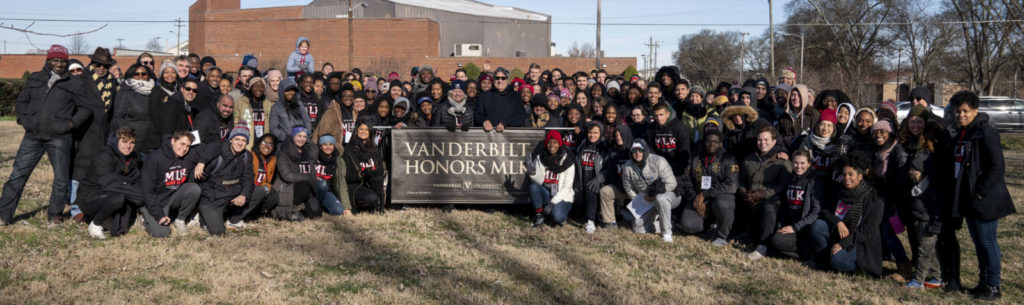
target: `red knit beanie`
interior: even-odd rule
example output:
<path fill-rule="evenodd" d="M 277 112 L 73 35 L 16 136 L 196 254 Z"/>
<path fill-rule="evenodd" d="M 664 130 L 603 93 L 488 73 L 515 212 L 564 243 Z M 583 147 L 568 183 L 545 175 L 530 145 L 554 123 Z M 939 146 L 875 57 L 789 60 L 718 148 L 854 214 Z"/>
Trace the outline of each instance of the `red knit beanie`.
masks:
<path fill-rule="evenodd" d="M 820 112 L 820 116 L 818 121 L 828 121 L 832 123 L 835 125 L 837 124 L 837 120 L 836 111 L 834 110 L 829 109 L 825 109 Z"/>
<path fill-rule="evenodd" d="M 57 44 L 53 44 L 49 49 L 47 53 L 46 60 L 54 58 L 58 58 L 68 60 L 69 58 L 67 49 L 63 46 Z"/>
<path fill-rule="evenodd" d="M 549 130 L 546 135 L 544 142 L 545 146 L 546 145 L 552 140 L 557 140 L 560 145 L 564 146 L 561 135 L 558 131 L 554 130 Z"/>

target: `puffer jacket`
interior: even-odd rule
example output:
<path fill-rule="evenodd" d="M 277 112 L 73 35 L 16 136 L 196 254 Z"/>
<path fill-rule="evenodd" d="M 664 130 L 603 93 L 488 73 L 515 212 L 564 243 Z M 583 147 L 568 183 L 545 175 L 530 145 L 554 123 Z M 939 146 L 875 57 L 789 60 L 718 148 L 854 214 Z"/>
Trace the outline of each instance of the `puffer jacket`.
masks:
<path fill-rule="evenodd" d="M 653 153 L 644 141 L 638 141 L 644 148 L 644 159 L 639 164 L 631 158 L 625 163 L 625 167 L 622 171 L 622 175 L 623 189 L 629 198 L 634 198 L 639 194 L 644 194 L 658 181 L 663 184 L 666 192 L 675 192 L 678 184 L 671 167 L 666 159 Z"/>
<path fill-rule="evenodd" d="M 764 198 L 760 199 L 767 201 L 773 201 L 777 199 L 776 195 L 781 195 L 786 187 L 786 181 L 790 179 L 790 172 L 792 172 L 792 164 L 787 160 L 783 160 L 776 157 L 780 149 L 776 147 L 764 154 L 758 152 L 748 155 L 744 161 L 741 170 L 740 183 L 738 188 L 739 192 L 747 192 L 753 190 L 764 191 Z"/>

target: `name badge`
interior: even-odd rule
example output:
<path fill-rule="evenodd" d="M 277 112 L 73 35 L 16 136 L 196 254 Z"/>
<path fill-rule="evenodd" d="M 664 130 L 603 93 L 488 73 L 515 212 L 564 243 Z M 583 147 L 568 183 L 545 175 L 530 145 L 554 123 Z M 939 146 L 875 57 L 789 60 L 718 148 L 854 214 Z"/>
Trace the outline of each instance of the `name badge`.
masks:
<path fill-rule="evenodd" d="M 711 188 L 712 184 L 712 180 L 710 176 L 702 176 L 701 179 L 701 189 L 703 190 L 707 190 Z"/>

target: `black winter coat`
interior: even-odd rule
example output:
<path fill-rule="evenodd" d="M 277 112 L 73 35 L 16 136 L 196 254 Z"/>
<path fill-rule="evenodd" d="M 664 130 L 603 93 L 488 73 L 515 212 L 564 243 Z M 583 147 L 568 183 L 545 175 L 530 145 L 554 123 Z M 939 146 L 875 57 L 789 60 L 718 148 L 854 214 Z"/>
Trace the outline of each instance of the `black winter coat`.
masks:
<path fill-rule="evenodd" d="M 524 127 L 527 119 L 527 114 L 520 99 L 519 94 L 513 91 L 511 85 L 504 91 L 497 91 L 496 89 L 480 94 L 478 98 L 476 112 L 474 121 L 478 126 L 482 126 L 485 121 L 490 121 L 492 126 L 496 126 L 500 123 L 507 127 Z"/>
<path fill-rule="evenodd" d="M 653 152 L 661 156 L 665 157 L 673 169 L 673 174 L 678 177 L 685 171 L 685 165 L 690 161 L 690 129 L 678 119 L 674 110 L 665 125 L 651 124 L 651 128 L 647 130 L 647 134 L 646 138 Z"/>
<path fill-rule="evenodd" d="M 194 120 L 195 128 L 199 132 L 201 143 L 218 143 L 226 139 L 232 128 L 234 120 L 232 115 L 225 119 L 220 118 L 219 111 L 202 111 Z"/>
<path fill-rule="evenodd" d="M 48 86 L 51 72 L 39 71 L 29 75 L 24 86 L 15 101 L 15 111 L 17 123 L 23 126 L 26 132 L 24 136 L 43 140 L 56 139 L 70 139 L 72 129 L 82 125 L 93 115 L 94 111 L 89 111 L 93 103 L 89 97 L 95 97 L 83 81 L 77 77 L 71 77 L 69 73 L 65 73 L 53 84 L 52 88 Z"/>
<path fill-rule="evenodd" d="M 1004 178 L 1005 166 L 1000 137 L 998 131 L 990 125 L 988 115 L 980 112 L 973 122 L 965 128 L 958 128 L 953 131 L 952 136 L 955 141 L 953 153 L 954 162 L 961 161 L 960 175 L 955 175 L 955 184 L 952 211 L 953 216 L 969 217 L 985 221 L 996 220 L 1017 212 L 1015 208 Z"/>
<path fill-rule="evenodd" d="M 181 92 L 180 91 L 168 98 L 167 102 L 162 103 L 156 112 L 160 114 L 156 116 L 152 122 L 151 132 L 146 142 L 143 143 L 143 148 L 139 150 L 144 152 L 149 151 L 159 150 L 164 143 L 160 142 L 168 136 L 178 131 L 190 131 L 194 130 L 195 117 L 185 103 Z"/>
<path fill-rule="evenodd" d="M 221 143 L 209 143 L 201 146 L 202 151 L 201 162 L 205 164 L 202 182 L 202 195 L 203 201 L 212 202 L 216 205 L 222 206 L 232 199 L 239 195 L 250 197 L 254 185 L 253 181 L 254 177 L 252 155 L 246 150 L 236 154 L 230 151 L 230 141 L 225 141 Z"/>

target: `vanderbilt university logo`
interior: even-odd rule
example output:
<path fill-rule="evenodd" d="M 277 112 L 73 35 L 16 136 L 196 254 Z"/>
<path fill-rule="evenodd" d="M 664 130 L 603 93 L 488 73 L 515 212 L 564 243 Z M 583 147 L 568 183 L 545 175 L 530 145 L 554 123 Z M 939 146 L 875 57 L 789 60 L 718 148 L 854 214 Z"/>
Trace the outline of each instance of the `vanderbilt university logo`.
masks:
<path fill-rule="evenodd" d="M 466 190 L 471 190 L 474 182 L 467 180 L 463 182 L 463 185 Z"/>

